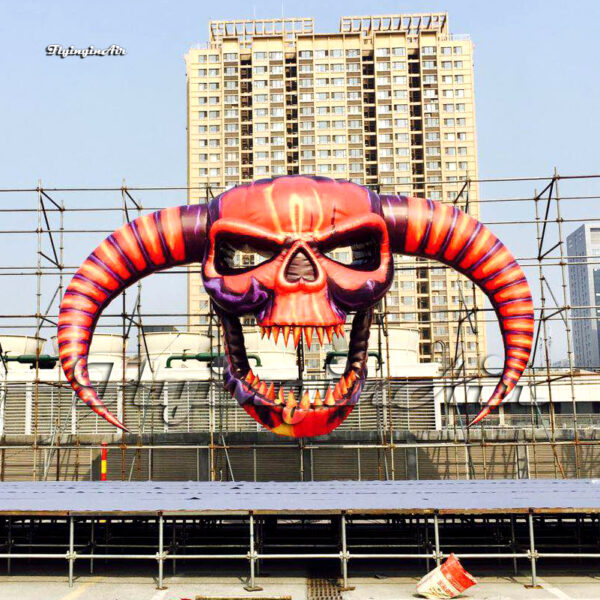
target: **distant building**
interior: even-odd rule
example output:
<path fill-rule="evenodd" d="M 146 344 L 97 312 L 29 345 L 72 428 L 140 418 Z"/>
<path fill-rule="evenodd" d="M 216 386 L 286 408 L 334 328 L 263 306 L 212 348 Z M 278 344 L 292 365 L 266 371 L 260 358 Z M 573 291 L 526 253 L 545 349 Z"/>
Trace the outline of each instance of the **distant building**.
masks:
<path fill-rule="evenodd" d="M 600 342 L 598 326 L 598 319 L 600 315 L 600 260 L 594 258 L 600 256 L 600 226 L 584 224 L 567 237 L 567 247 L 569 258 L 569 281 L 571 306 L 580 307 L 572 309 L 572 326 L 575 366 L 583 368 L 600 368 Z"/>
<path fill-rule="evenodd" d="M 200 202 L 228 187 L 266 177 L 294 174 L 317 175 L 345 179 L 389 193 L 424 196 L 460 206 L 478 218 L 478 184 L 468 181 L 478 177 L 473 71 L 473 44 L 467 35 L 450 34 L 447 13 L 427 14 L 341 17 L 339 31 L 316 33 L 312 18 L 210 21 L 208 45 L 191 49 L 186 56 L 188 91 L 188 161 L 189 203 Z M 452 356 L 460 336 L 467 368 L 476 369 L 478 356 L 486 355 L 486 327 L 478 322 L 478 333 L 458 324 L 459 311 L 476 306 L 483 308 L 483 294 L 468 280 L 439 263 L 429 270 L 422 259 L 399 257 L 396 278 L 387 297 L 388 322 L 405 324 L 419 331 L 419 358 L 424 362 L 441 360 L 444 352 Z M 189 273 L 189 326 L 196 331 L 206 325 L 208 317 L 195 315 L 208 311 L 208 300 L 197 268 Z M 322 359 L 315 347 L 307 359 L 308 371 L 320 372 Z"/>

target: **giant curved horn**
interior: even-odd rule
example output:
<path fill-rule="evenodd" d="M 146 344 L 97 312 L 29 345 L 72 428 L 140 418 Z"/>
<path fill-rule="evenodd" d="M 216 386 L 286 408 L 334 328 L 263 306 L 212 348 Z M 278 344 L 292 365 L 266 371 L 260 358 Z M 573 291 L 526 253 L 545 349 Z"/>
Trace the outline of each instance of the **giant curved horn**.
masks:
<path fill-rule="evenodd" d="M 103 241 L 84 262 L 72 279 L 61 302 L 58 325 L 58 340 L 60 361 L 66 377 L 80 399 L 97 414 L 125 431 L 125 426 L 110 413 L 91 385 L 88 370 L 88 354 L 96 323 L 105 307 L 125 289 L 146 275 L 178 265 L 201 262 L 204 257 L 207 224 L 206 205 L 193 205 L 164 209 L 138 218 L 116 231 Z"/>
<path fill-rule="evenodd" d="M 531 352 L 534 326 L 534 316 L 531 292 L 523 271 L 505 245 L 479 221 L 454 206 L 422 198 L 381 195 L 382 209 L 389 233 L 392 252 L 437 260 L 449 266 L 469 278 L 486 293 L 498 317 L 504 342 L 505 356 L 504 366 L 501 378 L 489 400 L 470 425 L 475 424 L 488 415 L 514 388 L 526 367 Z"/>

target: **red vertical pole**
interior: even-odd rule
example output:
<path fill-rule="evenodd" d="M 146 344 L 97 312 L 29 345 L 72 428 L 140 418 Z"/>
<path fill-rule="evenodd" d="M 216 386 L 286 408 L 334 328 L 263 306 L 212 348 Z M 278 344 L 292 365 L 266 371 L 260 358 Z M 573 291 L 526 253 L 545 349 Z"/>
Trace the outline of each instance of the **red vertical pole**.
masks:
<path fill-rule="evenodd" d="M 107 475 L 107 443 L 102 441 L 101 456 L 101 468 L 100 481 L 106 481 Z"/>

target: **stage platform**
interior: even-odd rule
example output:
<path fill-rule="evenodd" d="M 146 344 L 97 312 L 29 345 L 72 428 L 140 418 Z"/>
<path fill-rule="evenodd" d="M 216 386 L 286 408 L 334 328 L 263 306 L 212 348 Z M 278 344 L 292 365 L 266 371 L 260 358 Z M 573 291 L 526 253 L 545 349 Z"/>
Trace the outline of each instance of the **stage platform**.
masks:
<path fill-rule="evenodd" d="M 75 563 L 86 563 L 92 572 L 95 564 L 119 561 L 142 561 L 149 565 L 158 563 L 157 587 L 162 587 L 164 565 L 170 562 L 174 572 L 179 560 L 202 565 L 216 561 L 224 566 L 243 561 L 249 566 L 249 588 L 255 588 L 257 570 L 268 561 L 304 561 L 308 568 L 315 562 L 339 563 L 342 586 L 347 588 L 349 563 L 357 561 L 373 561 L 379 573 L 385 561 L 414 565 L 415 575 L 422 575 L 453 552 L 468 564 L 490 561 L 513 568 L 506 574 L 516 573 L 525 560 L 530 568 L 532 586 L 536 584 L 536 561 L 596 560 L 600 559 L 600 480 L 507 480 L 261 482 L 0 482 L 0 561 L 5 560 L 9 573 L 14 562 L 53 559 L 68 562 L 69 581 L 73 583 Z"/>
<path fill-rule="evenodd" d="M 485 480 L 397 481 L 257 482 L 16 482 L 0 483 L 0 515 L 57 515 L 174 515 L 275 514 L 313 515 L 318 514 L 407 514 L 422 515 L 433 514 L 501 514 L 578 512 L 591 514 L 600 512 L 600 480 Z"/>

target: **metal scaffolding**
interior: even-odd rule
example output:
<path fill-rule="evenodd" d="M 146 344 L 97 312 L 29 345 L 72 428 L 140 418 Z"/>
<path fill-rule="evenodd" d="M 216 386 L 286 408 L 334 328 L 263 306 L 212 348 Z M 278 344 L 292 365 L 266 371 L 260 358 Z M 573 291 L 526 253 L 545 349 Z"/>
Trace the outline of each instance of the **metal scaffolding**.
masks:
<path fill-rule="evenodd" d="M 249 475 L 259 479 L 260 464 L 278 447 L 293 453 L 294 478 L 319 478 L 319 453 L 336 450 L 336 461 L 352 460 L 349 477 L 388 479 L 437 476 L 423 464 L 434 461 L 447 465 L 440 477 L 483 478 L 502 476 L 497 464 L 510 462 L 512 477 L 569 477 L 598 476 L 600 405 L 596 400 L 581 402 L 577 396 L 595 381 L 599 365 L 577 365 L 574 354 L 572 323 L 599 319 L 594 305 L 573 306 L 569 298 L 568 265 L 598 265 L 599 256 L 568 256 L 565 237 L 574 224 L 600 222 L 593 209 L 599 197 L 600 175 L 560 175 L 556 170 L 550 176 L 503 178 L 465 179 L 454 203 L 468 210 L 478 203 L 482 221 L 503 239 L 526 271 L 534 296 L 536 323 L 533 355 L 523 381 L 531 396 L 526 413 L 512 413 L 508 405 L 474 429 L 467 428 L 473 403 L 456 401 L 459 393 L 467 399 L 470 387 L 484 385 L 486 358 L 478 346 L 476 366 L 465 361 L 465 332 L 482 330 L 497 320 L 489 304 L 479 305 L 475 291 L 458 286 L 456 308 L 443 310 L 442 319 L 433 306 L 421 314 L 424 324 L 457 328 L 452 343 L 431 339 L 444 371 L 437 381 L 444 394 L 441 422 L 432 426 L 425 408 L 429 399 L 423 382 L 398 380 L 390 376 L 389 319 L 415 311 L 383 304 L 375 310 L 381 367 L 369 381 L 376 401 L 356 409 L 357 420 L 327 441 L 283 441 L 261 431 L 240 414 L 233 425 L 232 412 L 239 411 L 212 374 L 207 388 L 188 390 L 191 406 L 204 402 L 208 410 L 204 417 L 189 417 L 187 427 L 166 427 L 157 414 L 164 408 L 157 403 L 155 386 L 126 381 L 126 365 L 149 363 L 144 325 L 155 323 L 185 327 L 190 318 L 206 316 L 213 355 L 223 353 L 218 323 L 211 308 L 194 310 L 181 306 L 148 309 L 142 281 L 109 307 L 98 324 L 98 330 L 121 333 L 123 374 L 119 386 L 107 386 L 106 393 L 117 401 L 133 434 L 120 436 L 94 422 L 91 415 L 79 415 L 73 407 L 71 389 L 63 379 L 49 385 L 40 372 L 44 358 L 38 345 L 33 366 L 36 375 L 30 390 L 0 378 L 0 409 L 4 433 L 0 445 L 0 480 L 25 477 L 14 465 L 22 463 L 34 480 L 93 478 L 101 441 L 109 441 L 109 456 L 120 455 L 120 468 L 113 466 L 110 476 L 124 480 L 154 478 L 153 453 L 186 447 L 197 455 L 197 478 L 234 479 Z M 120 186 L 99 188 L 49 188 L 40 183 L 29 189 L 0 189 L 0 279 L 3 283 L 0 299 L 0 334 L 25 334 L 42 337 L 56 328 L 59 303 L 66 283 L 95 242 L 77 243 L 77 235 L 99 241 L 121 224 L 147 212 L 186 202 L 189 187 Z M 8 419 L 11 400 L 31 393 L 31 431 L 12 429 Z M 430 270 L 442 266 L 425 261 L 398 262 L 397 269 L 424 270 L 424 281 L 431 281 Z M 560 369 L 553 365 L 552 349 L 559 342 L 566 358 Z M 557 402 L 557 386 L 568 387 L 569 402 Z M 0 347 L 0 376 L 8 371 L 7 357 Z M 51 421 L 39 411 L 51 395 Z M 475 184 L 482 190 L 481 200 L 469 197 L 469 187 Z M 169 270 L 180 281 L 188 277 L 189 269 Z M 238 455 L 250 451 L 254 462 L 249 467 Z M 222 190 L 203 187 L 207 201 Z M 488 344 L 495 354 L 502 354 L 498 341 Z M 36 299 L 29 309 L 28 297 Z"/>

